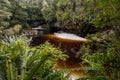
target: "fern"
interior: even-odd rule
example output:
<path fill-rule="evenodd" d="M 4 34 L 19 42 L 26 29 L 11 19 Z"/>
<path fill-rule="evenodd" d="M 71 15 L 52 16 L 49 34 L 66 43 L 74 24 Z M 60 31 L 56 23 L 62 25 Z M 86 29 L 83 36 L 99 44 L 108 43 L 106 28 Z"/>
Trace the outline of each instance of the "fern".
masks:
<path fill-rule="evenodd" d="M 49 75 L 49 79 L 52 78 L 52 80 L 54 80 L 59 79 L 64 80 L 64 72 L 59 72 L 54 70 L 54 66 L 58 58 L 64 59 L 67 56 L 63 54 L 61 54 L 63 53 L 59 50 L 53 47 L 50 43 L 46 42 L 46 43 L 36 47 L 29 47 L 26 43 L 27 40 L 21 39 L 23 38 L 15 37 L 6 37 L 8 38 L 0 42 L 0 68 L 6 71 L 2 71 L 0 75 L 2 79 L 9 80 L 34 80 L 32 79 L 39 80 L 43 80 Z M 54 76 L 49 74 L 53 74 L 54 73 L 55 73 Z M 4 74 L 6 75 L 3 75 Z M 55 76 L 56 75 L 58 76 Z M 5 78 L 2 78 L 3 77 Z"/>

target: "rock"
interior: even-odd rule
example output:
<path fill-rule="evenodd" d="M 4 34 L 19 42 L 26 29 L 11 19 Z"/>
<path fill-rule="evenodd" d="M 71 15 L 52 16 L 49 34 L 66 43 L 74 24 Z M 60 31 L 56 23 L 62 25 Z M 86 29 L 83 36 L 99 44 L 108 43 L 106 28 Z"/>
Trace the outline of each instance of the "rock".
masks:
<path fill-rule="evenodd" d="M 22 27 L 22 26 L 18 24 L 14 26 L 13 29 L 15 33 L 19 33 L 21 31 Z"/>
<path fill-rule="evenodd" d="M 18 24 L 19 25 L 15 25 L 13 28 L 5 29 L 3 32 L 4 35 L 11 36 L 17 34 L 21 31 L 22 27 L 22 26 Z"/>

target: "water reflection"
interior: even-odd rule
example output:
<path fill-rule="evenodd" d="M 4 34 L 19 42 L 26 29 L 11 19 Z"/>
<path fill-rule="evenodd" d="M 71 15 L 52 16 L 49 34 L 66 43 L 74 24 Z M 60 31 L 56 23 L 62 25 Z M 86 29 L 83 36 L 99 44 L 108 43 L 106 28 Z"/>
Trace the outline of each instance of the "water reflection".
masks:
<path fill-rule="evenodd" d="M 63 33 L 54 33 L 55 36 L 61 38 L 65 39 L 74 40 L 75 41 L 76 40 L 83 41 L 87 41 L 87 39 L 80 37 L 74 34 L 67 33 L 61 32 Z"/>

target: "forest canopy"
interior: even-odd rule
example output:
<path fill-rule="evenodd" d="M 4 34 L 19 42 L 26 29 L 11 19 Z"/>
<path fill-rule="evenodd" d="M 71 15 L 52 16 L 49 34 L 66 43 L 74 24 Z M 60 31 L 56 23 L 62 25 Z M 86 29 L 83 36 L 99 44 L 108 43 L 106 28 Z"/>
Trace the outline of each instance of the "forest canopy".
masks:
<path fill-rule="evenodd" d="M 0 3 L 0 9 L 1 7 L 0 14 L 0 29 L 3 29 L 11 27 L 15 25 L 15 24 L 19 24 L 23 26 L 23 28 L 26 27 L 30 27 L 29 21 L 33 21 L 33 22 L 37 21 L 41 21 L 44 20 L 48 23 L 55 25 L 56 22 L 58 26 L 69 29 L 80 29 L 86 25 L 90 25 L 91 24 L 96 27 L 107 27 L 119 26 L 120 24 L 120 18 L 119 20 L 120 14 L 120 1 L 118 0 L 104 0 L 106 1 L 100 0 L 1 0 Z"/>

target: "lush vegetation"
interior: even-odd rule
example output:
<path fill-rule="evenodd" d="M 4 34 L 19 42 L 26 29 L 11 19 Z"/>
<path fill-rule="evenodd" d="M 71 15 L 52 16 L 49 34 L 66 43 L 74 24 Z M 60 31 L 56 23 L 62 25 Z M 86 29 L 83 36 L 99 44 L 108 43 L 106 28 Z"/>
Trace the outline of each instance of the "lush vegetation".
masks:
<path fill-rule="evenodd" d="M 38 21 L 40 22 L 46 20 L 46 22 L 50 25 L 55 25 L 69 29 L 75 29 L 75 30 L 79 29 L 78 31 L 82 29 L 84 27 L 88 26 L 87 28 L 95 26 L 96 27 L 105 27 L 118 26 L 120 25 L 119 20 L 120 15 L 119 6 L 120 3 L 119 0 L 108 0 L 104 1 L 100 0 L 74 0 L 76 1 L 70 0 L 65 0 L 67 1 L 59 0 L 21 0 L 15 0 L 17 1 L 11 0 L 1 0 L 0 3 L 0 9 L 1 7 L 0 14 L 0 21 L 1 19 L 0 25 L 1 29 L 11 27 L 16 24 L 19 24 L 23 26 L 24 27 L 28 27 L 30 26 L 29 21 L 34 22 Z M 92 26 L 89 25 L 94 25 Z"/>
<path fill-rule="evenodd" d="M 23 28 L 36 27 L 40 25 L 42 25 L 48 28 L 48 29 L 54 26 L 56 26 L 60 28 L 65 31 L 74 33 L 84 37 L 89 34 L 96 34 L 96 33 L 110 29 L 118 30 L 120 25 L 120 19 L 119 21 L 120 13 L 119 8 L 120 3 L 119 0 L 113 0 L 109 1 L 109 0 L 104 1 L 98 0 L 65 0 L 67 1 L 59 0 L 19 0 L 13 1 L 15 0 L 1 0 L 0 3 L 0 9 L 1 7 L 0 14 L 0 36 L 1 38 L 1 33 L 5 33 L 7 32 L 3 30 L 6 29 L 13 30 L 10 32 L 12 32 L 11 34 L 17 33 L 19 32 L 14 32 L 14 30 L 10 28 L 13 27 L 19 24 Z M 44 24 L 46 25 L 43 25 Z"/>
<path fill-rule="evenodd" d="M 63 74 L 66 71 L 58 71 L 55 69 L 55 65 L 58 58 L 65 59 L 66 55 L 62 54 L 63 53 L 59 50 L 53 47 L 50 43 L 46 42 L 45 44 L 32 48 L 27 45 L 25 41 L 25 38 L 24 40 L 20 38 L 13 37 L 9 37 L 0 42 L 0 80 L 67 80 L 68 77 Z"/>
<path fill-rule="evenodd" d="M 119 65 L 120 59 L 120 45 L 119 47 L 120 41 L 120 6 L 120 0 L 66 0 L 0 0 L 0 55 L 0 79 L 3 80 L 35 80 L 63 80 L 64 76 L 63 76 L 62 72 L 58 72 L 53 69 L 53 65 L 56 61 L 59 58 L 63 58 L 63 56 L 62 52 L 53 47 L 51 44 L 47 43 L 44 44 L 34 48 L 27 45 L 23 40 L 14 38 L 5 39 L 4 33 L 6 35 L 12 35 L 19 34 L 20 30 L 25 28 L 38 27 L 36 26 L 42 25 L 45 27 L 50 28 L 54 26 L 56 26 L 60 28 L 64 31 L 71 32 L 85 37 L 89 39 L 90 41 L 89 43 L 85 44 L 80 48 L 80 52 L 78 52 L 76 56 L 82 59 L 84 63 L 93 68 L 95 70 L 88 70 L 88 71 L 85 75 L 85 80 L 119 80 L 120 78 L 120 63 Z"/>
<path fill-rule="evenodd" d="M 87 63 L 87 67 L 90 67 L 91 69 L 90 68 L 84 78 L 88 80 L 119 80 L 120 78 L 120 68 L 119 70 L 120 64 L 119 65 L 120 59 L 120 41 L 119 43 L 120 38 L 118 37 L 116 38 L 115 36 L 117 35 L 109 35 L 109 39 L 105 40 L 105 39 L 101 41 L 102 40 L 98 41 L 94 41 L 94 40 L 91 42 L 83 45 L 78 53 L 77 52 L 77 57 L 79 57 L 80 55 L 80 57 L 83 61 L 83 63 Z"/>

